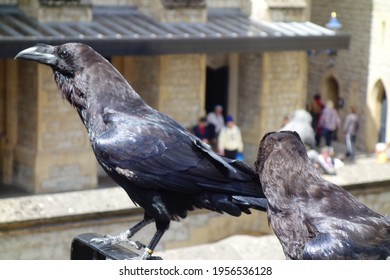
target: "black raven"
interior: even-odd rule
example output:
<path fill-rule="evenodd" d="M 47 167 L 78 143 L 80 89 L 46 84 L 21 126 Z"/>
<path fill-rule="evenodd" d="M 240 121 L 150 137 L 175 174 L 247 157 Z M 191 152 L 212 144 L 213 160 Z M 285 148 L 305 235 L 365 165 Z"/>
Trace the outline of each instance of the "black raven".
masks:
<path fill-rule="evenodd" d="M 54 73 L 54 79 L 62 95 L 76 110 L 87 130 L 93 150 L 98 161 L 106 172 L 125 190 L 131 199 L 145 210 L 144 219 L 119 236 L 109 236 L 94 241 L 109 244 L 127 242 L 138 248 L 145 247 L 145 251 L 139 258 L 149 259 L 158 242 L 168 228 L 171 220 L 178 220 L 186 217 L 187 213 L 195 208 L 203 208 L 218 212 L 224 212 L 234 216 L 239 216 L 241 212 L 250 213 L 249 208 L 265 211 L 267 205 L 258 177 L 250 167 L 242 162 L 225 159 L 216 154 L 205 144 L 172 119 L 148 106 L 132 88 L 118 71 L 104 58 L 87 45 L 78 43 L 69 43 L 55 46 L 40 44 L 17 53 L 16 58 L 30 60 L 50 66 Z M 147 247 L 139 242 L 129 241 L 131 237 L 150 222 L 155 222 L 157 231 Z"/>
<path fill-rule="evenodd" d="M 287 131 L 269 133 L 264 136 L 260 143 L 257 159 L 255 166 L 268 202 L 267 212 L 270 225 L 278 238 L 281 244 L 287 259 L 387 259 L 390 255 L 390 217 L 378 214 L 356 200 L 351 194 L 340 187 L 325 180 L 312 164 L 307 155 L 304 145 L 296 132 Z"/>

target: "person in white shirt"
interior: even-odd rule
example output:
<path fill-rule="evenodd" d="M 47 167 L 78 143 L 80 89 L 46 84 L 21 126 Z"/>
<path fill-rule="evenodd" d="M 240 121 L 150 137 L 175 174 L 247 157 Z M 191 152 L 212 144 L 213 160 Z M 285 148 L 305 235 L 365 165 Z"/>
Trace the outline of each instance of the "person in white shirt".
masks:
<path fill-rule="evenodd" d="M 234 122 L 233 116 L 228 115 L 226 119 L 226 126 L 221 129 L 218 139 L 218 147 L 220 155 L 233 159 L 236 159 L 238 153 L 242 153 L 243 149 L 243 144 L 242 139 L 241 132 L 238 126 Z"/>

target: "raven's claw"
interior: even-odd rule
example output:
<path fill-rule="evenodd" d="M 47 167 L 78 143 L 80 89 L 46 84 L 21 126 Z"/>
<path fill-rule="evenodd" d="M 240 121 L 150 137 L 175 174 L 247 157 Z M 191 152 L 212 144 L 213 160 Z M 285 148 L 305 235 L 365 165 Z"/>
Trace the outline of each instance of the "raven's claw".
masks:
<path fill-rule="evenodd" d="M 109 245 L 114 245 L 124 243 L 129 245 L 133 247 L 138 250 L 147 246 L 138 241 L 133 241 L 129 239 L 132 235 L 130 231 L 128 229 L 126 232 L 120 233 L 120 234 L 116 236 L 106 235 L 104 237 L 91 239 L 90 242 L 93 242 L 98 244 Z"/>

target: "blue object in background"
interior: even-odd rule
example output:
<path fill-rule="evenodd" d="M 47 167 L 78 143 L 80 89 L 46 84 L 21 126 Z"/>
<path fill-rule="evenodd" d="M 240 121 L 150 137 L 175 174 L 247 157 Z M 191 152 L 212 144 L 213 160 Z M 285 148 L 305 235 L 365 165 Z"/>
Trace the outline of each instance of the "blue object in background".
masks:
<path fill-rule="evenodd" d="M 236 155 L 236 159 L 242 161 L 243 161 L 244 158 L 242 153 L 237 153 Z"/>

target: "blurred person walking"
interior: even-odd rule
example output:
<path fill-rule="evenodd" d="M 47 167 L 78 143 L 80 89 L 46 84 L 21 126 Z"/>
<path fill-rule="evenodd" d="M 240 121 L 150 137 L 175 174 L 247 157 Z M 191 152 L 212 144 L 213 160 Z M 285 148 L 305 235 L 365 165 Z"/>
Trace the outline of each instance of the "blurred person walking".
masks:
<path fill-rule="evenodd" d="M 343 129 L 345 137 L 346 149 L 346 156 L 349 160 L 353 161 L 355 157 L 355 149 L 356 137 L 359 127 L 359 120 L 356 107 L 352 106 L 351 105 L 350 110 L 345 119 Z"/>
<path fill-rule="evenodd" d="M 333 136 L 337 129 L 340 125 L 340 118 L 337 111 L 334 107 L 334 102 L 330 100 L 326 100 L 326 105 L 321 114 L 320 120 L 319 121 L 319 125 L 321 128 L 321 137 L 324 136 L 326 141 L 326 146 L 331 147 L 331 144 Z"/>
<path fill-rule="evenodd" d="M 223 114 L 223 106 L 221 105 L 217 105 L 214 107 L 214 111 L 207 114 L 207 122 L 213 124 L 215 128 L 215 133 L 217 137 L 218 135 L 225 124 Z"/>
<path fill-rule="evenodd" d="M 309 106 L 309 111 L 312 117 L 312 127 L 315 132 L 316 147 L 320 145 L 319 144 L 321 136 L 321 127 L 319 126 L 319 122 L 324 105 L 322 102 L 320 94 L 316 94 L 313 99 Z"/>

